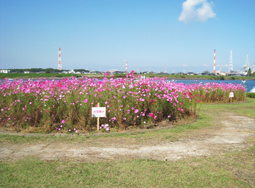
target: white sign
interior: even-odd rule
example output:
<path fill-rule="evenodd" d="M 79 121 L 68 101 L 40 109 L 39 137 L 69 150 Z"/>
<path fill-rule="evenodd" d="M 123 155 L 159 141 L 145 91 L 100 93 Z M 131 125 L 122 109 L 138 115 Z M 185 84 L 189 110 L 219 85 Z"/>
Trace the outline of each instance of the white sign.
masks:
<path fill-rule="evenodd" d="M 92 107 L 92 117 L 106 117 L 106 107 Z"/>
<path fill-rule="evenodd" d="M 233 98 L 234 97 L 234 93 L 232 92 L 229 93 L 229 98 Z"/>

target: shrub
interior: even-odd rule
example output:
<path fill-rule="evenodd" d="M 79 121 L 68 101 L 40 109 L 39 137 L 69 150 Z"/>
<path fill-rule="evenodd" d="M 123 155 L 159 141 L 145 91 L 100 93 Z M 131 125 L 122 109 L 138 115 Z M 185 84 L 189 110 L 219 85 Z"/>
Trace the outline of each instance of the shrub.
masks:
<path fill-rule="evenodd" d="M 247 93 L 247 97 L 254 98 L 255 98 L 255 93 Z"/>

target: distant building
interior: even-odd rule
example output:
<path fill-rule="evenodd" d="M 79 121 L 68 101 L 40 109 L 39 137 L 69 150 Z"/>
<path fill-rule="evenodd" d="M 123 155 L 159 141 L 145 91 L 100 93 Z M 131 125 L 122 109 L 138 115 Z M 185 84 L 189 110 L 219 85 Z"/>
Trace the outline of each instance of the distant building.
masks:
<path fill-rule="evenodd" d="M 72 70 L 67 73 L 71 74 L 75 74 L 75 72 L 76 71 Z"/>
<path fill-rule="evenodd" d="M 36 72 L 36 74 L 43 74 L 47 72 L 44 71 L 38 71 L 40 72 Z"/>
<path fill-rule="evenodd" d="M 228 75 L 227 72 L 223 72 L 225 71 L 221 72 L 218 74 L 222 76 L 227 76 Z"/>
<path fill-rule="evenodd" d="M 116 71 L 115 74 L 125 74 L 127 72 L 125 71 Z"/>
<path fill-rule="evenodd" d="M 147 71 L 143 71 L 145 72 L 140 72 L 140 74 L 148 74 L 150 72 Z"/>
<path fill-rule="evenodd" d="M 180 72 L 176 73 L 176 75 L 184 75 L 184 73 L 183 72 Z"/>
<path fill-rule="evenodd" d="M 165 75 L 169 73 L 162 72 L 160 72 L 156 74 L 162 75 Z"/>
<path fill-rule="evenodd" d="M 196 73 L 192 72 L 187 72 L 187 75 L 198 75 Z"/>
<path fill-rule="evenodd" d="M 208 71 L 204 71 L 200 74 L 203 75 L 211 75 L 213 73 L 211 73 Z M 213 75 L 214 75 L 215 74 L 213 74 Z"/>
<path fill-rule="evenodd" d="M 2 69 L 1 68 L 0 73 L 7 73 L 5 74 L 10 73 L 10 70 Z"/>
<path fill-rule="evenodd" d="M 96 74 L 96 71 L 94 70 L 92 70 L 88 73 L 91 74 Z"/>
<path fill-rule="evenodd" d="M 242 72 L 230 71 L 229 76 L 245 76 L 246 74 Z"/>

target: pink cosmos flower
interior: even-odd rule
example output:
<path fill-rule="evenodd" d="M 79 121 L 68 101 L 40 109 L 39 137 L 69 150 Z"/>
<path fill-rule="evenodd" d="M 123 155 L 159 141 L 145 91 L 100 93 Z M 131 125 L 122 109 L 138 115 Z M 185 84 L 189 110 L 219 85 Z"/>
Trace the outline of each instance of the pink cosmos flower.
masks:
<path fill-rule="evenodd" d="M 138 113 L 139 111 L 140 110 L 136 109 L 135 108 L 134 113 Z"/>
<path fill-rule="evenodd" d="M 154 118 L 154 117 L 153 113 L 149 113 L 149 115 L 152 117 L 150 118 Z"/>

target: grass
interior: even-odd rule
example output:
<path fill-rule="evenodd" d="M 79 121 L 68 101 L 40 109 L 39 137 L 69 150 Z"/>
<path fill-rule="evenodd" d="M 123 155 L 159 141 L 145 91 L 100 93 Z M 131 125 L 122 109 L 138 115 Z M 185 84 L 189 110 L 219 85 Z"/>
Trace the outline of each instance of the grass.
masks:
<path fill-rule="evenodd" d="M 217 110 L 231 112 L 239 114 L 245 116 L 253 118 L 255 118 L 255 100 L 251 98 L 247 98 L 246 101 L 247 102 L 236 103 L 230 104 L 232 103 L 220 104 L 207 104 L 202 106 L 201 110 L 212 110 L 216 111 Z"/>
<path fill-rule="evenodd" d="M 233 151 L 223 154 L 207 157 L 183 159 L 175 162 L 169 161 L 145 160 L 136 160 L 116 161 L 89 163 L 84 161 L 84 163 L 67 161 L 45 161 L 31 157 L 26 157 L 17 161 L 0 161 L 0 187 L 255 187 L 255 139 L 254 137 L 249 140 L 251 147 L 245 150 L 237 151 Z M 37 142 L 63 142 L 72 143 L 83 142 L 84 146 L 96 144 L 98 142 L 117 143 L 121 141 L 145 144 L 149 142 L 157 143 L 166 140 L 171 141 L 175 141 L 181 138 L 197 134 L 205 128 L 213 128 L 221 113 L 227 111 L 246 116 L 255 118 L 255 99 L 247 99 L 248 103 L 222 104 L 213 104 L 201 105 L 199 108 L 199 119 L 193 123 L 166 129 L 128 133 L 106 134 L 94 134 L 79 136 L 61 136 L 57 137 L 49 136 L 28 136 L 0 135 L 0 143 L 23 143 L 27 144 Z"/>
<path fill-rule="evenodd" d="M 194 158 L 173 162 L 150 160 L 135 160 L 107 162 L 89 163 L 66 162 L 52 161 L 44 161 L 34 158 L 27 157 L 15 162 L 0 162 L 1 173 L 0 180 L 0 187 L 253 187 L 255 182 L 254 159 L 255 148 L 254 145 L 250 149 L 240 152 L 233 152 L 223 155 L 206 158 L 194 159 Z"/>
<path fill-rule="evenodd" d="M 25 136 L 4 134 L 0 134 L 0 143 L 13 143 L 11 144 L 24 143 L 45 142 L 50 143 L 55 142 L 70 143 L 75 142 L 92 143 L 97 140 L 104 141 L 111 139 L 119 140 L 122 139 L 134 139 L 137 143 L 141 144 L 145 144 L 152 139 L 159 142 L 168 139 L 172 139 L 173 142 L 177 140 L 185 134 L 191 133 L 190 131 L 202 128 L 208 126 L 212 126 L 213 122 L 211 117 L 205 114 L 201 114 L 199 117 L 199 121 L 195 121 L 194 123 L 190 123 L 183 125 L 178 125 L 174 127 L 160 129 L 150 130 L 139 130 L 131 132 L 125 132 L 98 134 L 92 133 L 88 134 L 74 135 L 69 135 L 65 134 L 57 136 L 51 135 L 51 134 L 43 136 L 39 134 L 38 135 L 34 134 Z"/>

